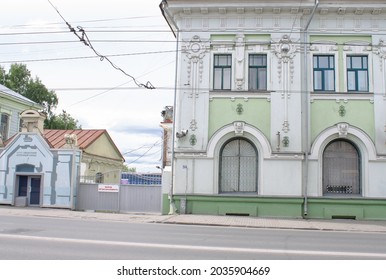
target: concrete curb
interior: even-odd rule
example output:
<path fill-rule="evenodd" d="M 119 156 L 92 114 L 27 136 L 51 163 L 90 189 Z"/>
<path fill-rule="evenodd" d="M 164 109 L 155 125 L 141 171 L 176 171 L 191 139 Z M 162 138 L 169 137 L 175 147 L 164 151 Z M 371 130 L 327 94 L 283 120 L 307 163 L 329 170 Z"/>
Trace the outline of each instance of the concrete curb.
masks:
<path fill-rule="evenodd" d="M 312 220 L 290 219 L 250 217 L 228 216 L 192 215 L 163 215 L 156 213 L 116 213 L 88 211 L 73 211 L 66 209 L 38 208 L 22 208 L 7 206 L 0 206 L 0 215 L 26 216 L 81 219 L 92 220 L 101 220 L 134 223 L 151 223 L 191 225 L 214 226 L 244 227 L 249 228 L 283 229 L 306 230 L 344 231 L 351 232 L 365 232 L 386 233 L 386 221 L 368 221 L 346 220 Z"/>

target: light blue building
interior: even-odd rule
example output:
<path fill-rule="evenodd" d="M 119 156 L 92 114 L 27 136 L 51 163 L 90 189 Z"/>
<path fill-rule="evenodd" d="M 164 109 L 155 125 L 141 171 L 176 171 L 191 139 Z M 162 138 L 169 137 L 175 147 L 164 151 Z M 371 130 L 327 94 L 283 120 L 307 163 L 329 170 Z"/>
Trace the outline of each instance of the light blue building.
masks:
<path fill-rule="evenodd" d="M 7 141 L 5 146 L 0 149 L 0 204 L 4 204 L 20 206 L 36 206 L 45 207 L 74 208 L 75 204 L 80 166 L 81 151 L 76 147 L 76 143 L 69 135 L 67 146 L 61 149 L 55 149 L 50 146 L 42 135 L 44 116 L 33 110 L 26 110 L 20 115 L 23 122 L 22 131 Z"/>

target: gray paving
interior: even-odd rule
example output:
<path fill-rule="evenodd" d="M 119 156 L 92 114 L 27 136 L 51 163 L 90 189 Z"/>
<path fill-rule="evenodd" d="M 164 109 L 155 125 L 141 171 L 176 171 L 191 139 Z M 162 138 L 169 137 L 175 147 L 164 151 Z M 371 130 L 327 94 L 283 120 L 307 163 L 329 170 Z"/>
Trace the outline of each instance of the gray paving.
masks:
<path fill-rule="evenodd" d="M 109 213 L 89 211 L 73 211 L 66 209 L 43 208 L 27 207 L 0 206 L 0 215 L 28 216 L 83 219 L 90 220 L 94 219 L 136 223 L 158 223 L 181 224 L 221 226 L 260 228 L 295 229 L 314 230 L 348 231 L 363 232 L 377 232 L 386 233 L 386 221 L 368 221 L 346 220 L 329 220 L 307 219 L 289 219 L 269 218 L 251 217 L 229 216 L 197 215 L 163 215 L 156 213 Z"/>

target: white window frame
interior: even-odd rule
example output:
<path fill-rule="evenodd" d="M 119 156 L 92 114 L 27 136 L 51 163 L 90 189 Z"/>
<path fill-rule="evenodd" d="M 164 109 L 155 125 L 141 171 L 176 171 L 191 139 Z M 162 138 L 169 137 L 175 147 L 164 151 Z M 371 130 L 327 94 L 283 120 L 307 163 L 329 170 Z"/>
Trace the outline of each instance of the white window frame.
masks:
<path fill-rule="evenodd" d="M 336 92 L 337 85 L 336 82 L 336 65 L 335 56 L 330 54 L 318 54 L 314 53 L 312 57 L 313 68 L 312 69 L 313 91 L 323 93 L 323 92 L 332 93 Z M 333 76 L 333 84 L 334 86 L 332 90 L 329 89 L 315 89 L 315 70 L 317 70 L 325 74 L 327 70 L 329 70 L 327 71 L 333 70 L 334 75 Z M 317 68 L 315 68 L 315 58 L 320 58 L 323 57 L 333 57 L 333 64 L 334 62 L 333 68 L 321 68 L 319 64 Z M 322 80 L 321 78 L 322 88 L 323 88 L 326 80 L 328 77 L 326 79 L 326 76 L 322 74 Z"/>
<path fill-rule="evenodd" d="M 341 70 L 339 66 L 339 52 L 335 42 L 312 42 L 310 50 L 311 50 L 309 58 L 309 62 L 311 66 L 308 74 L 311 76 L 310 80 L 312 92 L 318 94 L 318 93 L 323 94 L 332 94 L 339 93 L 340 89 L 340 72 Z M 314 56 L 334 56 L 335 82 L 335 91 L 314 91 L 315 86 L 314 81 Z"/>
<path fill-rule="evenodd" d="M 232 89 L 234 78 L 234 64 L 233 62 L 234 58 L 232 53 L 213 53 L 212 60 L 213 61 L 212 66 L 212 87 L 213 91 L 231 91 Z M 215 88 L 215 71 L 216 67 L 215 62 L 215 57 L 220 56 L 222 55 L 225 56 L 230 56 L 230 86 L 229 88 Z M 223 72 L 221 77 L 222 81 L 222 87 L 223 87 L 224 79 L 224 74 Z M 226 67 L 222 67 L 220 68 L 224 68 Z"/>
<path fill-rule="evenodd" d="M 344 80 L 345 92 L 352 95 L 364 93 L 362 94 L 370 94 L 374 92 L 373 79 L 372 63 L 373 59 L 372 52 L 368 42 L 347 42 L 347 45 L 343 47 L 343 58 Z M 347 67 L 347 56 L 367 56 L 368 70 L 368 91 L 348 91 Z"/>
<path fill-rule="evenodd" d="M 247 61 L 246 66 L 247 69 L 245 73 L 246 87 L 248 91 L 253 92 L 265 92 L 268 90 L 269 84 L 269 62 L 269 58 L 267 53 L 263 53 L 257 52 L 259 53 L 251 52 L 247 52 L 245 60 Z M 250 75 L 250 57 L 254 55 L 258 55 L 265 56 L 266 60 L 266 66 L 265 64 L 266 74 L 266 78 L 265 82 L 266 84 L 266 88 L 264 89 L 250 89 L 250 83 L 249 79 Z M 265 68 L 263 67 L 256 67 L 259 68 Z"/>
<path fill-rule="evenodd" d="M 1 122 L 0 126 L 1 124 L 0 136 L 1 136 L 3 141 L 7 140 L 9 138 L 10 128 L 11 119 L 11 115 L 5 112 L 0 112 L 0 118 L 1 116 L 0 122 Z M 8 118 L 7 122 L 6 135 L 3 135 L 2 125 L 2 121 L 3 115 L 7 116 Z"/>
<path fill-rule="evenodd" d="M 234 59 L 235 55 L 234 46 L 234 41 L 233 39 L 231 40 L 217 41 L 213 41 L 211 44 L 211 48 L 212 50 L 210 54 L 210 79 L 209 83 L 210 87 L 210 91 L 220 92 L 233 91 L 235 90 L 235 84 L 234 80 L 235 76 L 235 70 Z M 232 59 L 231 72 L 231 86 L 230 90 L 224 90 L 214 89 L 214 59 L 215 55 L 220 55 L 222 54 L 227 55 L 231 55 Z"/>

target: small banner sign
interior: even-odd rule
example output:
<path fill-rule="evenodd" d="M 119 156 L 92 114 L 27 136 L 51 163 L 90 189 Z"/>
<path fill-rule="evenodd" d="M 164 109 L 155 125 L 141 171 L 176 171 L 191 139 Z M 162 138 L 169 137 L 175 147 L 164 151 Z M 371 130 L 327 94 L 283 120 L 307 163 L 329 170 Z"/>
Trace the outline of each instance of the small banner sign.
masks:
<path fill-rule="evenodd" d="M 111 185 L 103 184 L 99 184 L 98 187 L 98 192 L 119 192 L 119 185 Z"/>

